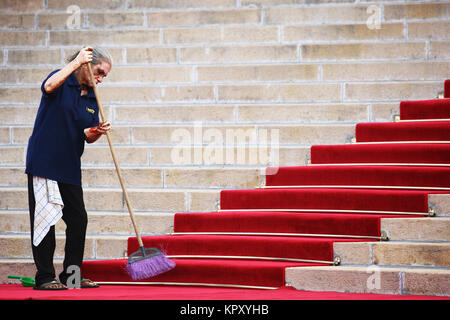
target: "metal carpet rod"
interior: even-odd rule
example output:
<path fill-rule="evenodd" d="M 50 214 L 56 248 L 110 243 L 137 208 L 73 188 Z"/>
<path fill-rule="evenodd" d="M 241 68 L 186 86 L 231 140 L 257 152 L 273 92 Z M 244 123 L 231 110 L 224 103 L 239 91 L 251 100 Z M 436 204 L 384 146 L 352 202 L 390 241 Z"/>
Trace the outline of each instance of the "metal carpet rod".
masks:
<path fill-rule="evenodd" d="M 384 233 L 380 236 L 375 236 L 353 235 L 342 235 L 320 234 L 293 233 L 276 233 L 254 232 L 172 232 L 164 234 L 166 235 L 221 235 L 244 236 L 273 236 L 296 237 L 307 237 L 342 238 L 368 239 L 374 239 L 378 240 L 387 241 L 388 239 L 386 233 Z"/>
<path fill-rule="evenodd" d="M 441 167 L 439 166 L 446 167 L 450 167 L 450 164 L 442 163 L 325 163 L 315 164 L 309 163 L 306 165 L 311 166 L 422 166 Z"/>
<path fill-rule="evenodd" d="M 437 141 L 384 141 L 364 142 L 353 142 L 347 144 L 350 144 L 356 145 L 367 144 L 450 144 L 450 141 L 439 140 Z"/>
<path fill-rule="evenodd" d="M 449 121 L 450 121 L 450 119 L 446 118 L 442 118 L 444 119 L 411 119 L 405 120 L 397 119 L 396 118 L 394 122 L 439 122 L 444 121 L 442 122 Z"/>
<path fill-rule="evenodd" d="M 346 189 L 344 188 L 353 189 L 403 189 L 424 190 L 448 191 L 450 191 L 450 187 L 427 187 L 421 186 L 423 187 L 415 186 L 387 186 L 365 185 L 282 185 L 278 186 L 274 185 L 275 186 L 260 186 L 256 189 L 274 189 L 281 188 L 279 189 L 302 188 L 341 188 Z"/>
<path fill-rule="evenodd" d="M 180 286 L 194 286 L 217 287 L 241 288 L 253 289 L 257 289 L 270 290 L 280 289 L 278 287 L 256 286 L 250 285 L 228 284 L 203 283 L 195 283 L 173 282 L 140 282 L 142 281 L 137 282 L 115 281 L 96 281 L 97 284 L 102 285 L 157 285 Z"/>
<path fill-rule="evenodd" d="M 239 207 L 235 209 L 219 209 L 216 211 L 223 212 L 231 212 L 242 211 L 253 212 L 257 211 L 266 212 L 309 212 L 314 213 L 312 212 L 329 213 L 355 213 L 359 214 L 363 213 L 378 214 L 408 215 L 433 216 L 435 215 L 435 211 L 431 209 L 427 212 L 414 212 L 392 211 L 386 211 L 364 210 L 356 210 L 348 209 L 344 210 L 336 209 L 294 209 L 288 208 L 290 209 L 280 208 L 263 208 L 265 209 L 259 208 L 250 209 L 244 208 L 240 209 Z"/>
<path fill-rule="evenodd" d="M 298 262 L 319 263 L 335 265 L 340 265 L 340 258 L 336 257 L 334 261 L 315 260 L 291 258 L 273 257 L 248 256 L 240 256 L 218 255 L 167 255 L 168 258 L 173 259 L 225 259 L 248 260 L 260 260 L 277 261 Z"/>

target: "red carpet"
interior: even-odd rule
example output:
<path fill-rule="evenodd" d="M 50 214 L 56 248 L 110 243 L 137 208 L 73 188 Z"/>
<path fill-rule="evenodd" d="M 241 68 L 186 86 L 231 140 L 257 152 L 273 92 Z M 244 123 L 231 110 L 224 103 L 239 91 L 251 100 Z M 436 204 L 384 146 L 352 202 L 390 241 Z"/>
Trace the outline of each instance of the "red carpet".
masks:
<path fill-rule="evenodd" d="M 185 287 L 181 286 L 161 286 L 135 285 L 131 286 L 115 285 L 103 285 L 95 289 L 76 289 L 61 291 L 40 291 L 14 284 L 0 285 L 0 300 L 112 300 L 186 300 L 190 301 L 195 300 L 237 300 L 241 301 L 250 300 L 365 300 L 450 300 L 450 298 L 412 295 L 394 295 L 372 294 L 345 293 L 333 292 L 318 292 L 297 290 L 291 287 L 284 287 L 274 290 L 241 289 L 231 288 L 214 288 L 194 286 Z"/>
<path fill-rule="evenodd" d="M 400 143 L 396 144 L 384 144 L 368 145 L 364 144 L 334 145 L 315 145 L 311 147 L 311 164 L 329 164 L 352 163 L 382 163 L 391 164 L 395 163 L 416 164 L 450 164 L 450 144 L 417 143 L 419 144 Z"/>
<path fill-rule="evenodd" d="M 409 122 L 387 123 L 361 123 L 356 125 L 356 142 L 401 141 L 450 141 L 450 122 L 440 121 L 432 122 L 425 122 L 413 123 Z"/>
<path fill-rule="evenodd" d="M 380 236 L 379 215 L 362 214 L 356 215 L 352 214 L 312 213 L 284 212 L 261 212 L 257 211 L 247 212 L 236 211 L 234 212 L 208 213 L 180 213 L 175 216 L 175 232 L 247 232 L 280 233 L 318 234 L 356 235 L 367 236 Z"/>
<path fill-rule="evenodd" d="M 230 256 L 271 257 L 308 259 L 332 261 L 332 239 L 322 239 L 298 237 L 275 237 L 263 236 L 259 237 L 251 236 L 228 236 L 216 235 L 212 236 L 208 235 L 203 236 L 195 235 L 182 235 L 178 236 L 167 236 L 143 237 L 144 247 L 162 247 L 168 255 L 219 255 Z M 130 238 L 128 242 L 128 252 L 133 252 L 138 250 L 137 242 L 134 238 Z"/>
<path fill-rule="evenodd" d="M 450 187 L 450 167 L 434 167 L 388 166 L 350 166 L 329 165 L 323 166 L 285 167 L 279 168 L 276 174 L 266 176 L 266 186 L 310 186 L 314 185 L 331 186 L 369 186 L 422 187 Z"/>
<path fill-rule="evenodd" d="M 380 237 L 380 219 L 385 216 L 396 217 L 411 213 L 416 217 L 427 215 L 428 207 L 428 194 L 447 192 L 450 185 L 450 160 L 450 143 L 428 143 L 432 141 L 450 141 L 450 121 L 416 121 L 393 123 L 360 123 L 356 127 L 357 144 L 311 146 L 311 166 L 304 166 L 280 168 L 276 174 L 266 176 L 266 188 L 246 190 L 222 190 L 220 194 L 220 212 L 210 212 L 176 213 L 174 232 L 183 234 L 143 237 L 145 247 L 158 247 L 178 264 L 172 271 L 142 281 L 163 282 L 228 284 L 278 287 L 278 290 L 252 290 L 244 289 L 181 287 L 116 287 L 118 299 L 127 291 L 138 300 L 144 292 L 157 299 L 289 299 L 379 299 L 381 295 L 304 292 L 285 287 L 285 267 L 333 264 L 333 243 L 337 241 L 374 241 L 374 237 Z M 402 120 L 423 119 L 450 119 L 450 100 L 444 100 L 406 101 L 400 104 L 400 115 Z M 132 281 L 125 271 L 126 259 L 86 261 L 83 265 L 83 276 L 98 281 Z M 138 250 L 136 238 L 132 237 L 128 241 L 128 254 Z M 93 300 L 101 291 L 92 291 Z M 389 300 L 402 297 L 388 296 Z M 424 141 L 421 143 L 407 143 L 412 141 Z M 357 236 L 368 238 L 350 238 Z M 259 235 L 249 233 L 265 233 Z"/>
<path fill-rule="evenodd" d="M 428 212 L 427 197 L 428 192 L 422 191 L 371 190 L 343 189 L 266 189 L 264 190 L 223 190 L 220 197 L 221 205 L 221 209 L 231 209 L 236 210 L 248 208 L 249 209 L 310 209 L 313 213 L 315 209 L 328 210 L 359 210 L 382 211 L 401 211 L 423 213 Z"/>
<path fill-rule="evenodd" d="M 446 99 L 432 99 L 434 100 L 411 101 L 402 101 L 400 104 L 400 119 L 403 120 L 431 119 L 450 119 L 450 100 Z"/>

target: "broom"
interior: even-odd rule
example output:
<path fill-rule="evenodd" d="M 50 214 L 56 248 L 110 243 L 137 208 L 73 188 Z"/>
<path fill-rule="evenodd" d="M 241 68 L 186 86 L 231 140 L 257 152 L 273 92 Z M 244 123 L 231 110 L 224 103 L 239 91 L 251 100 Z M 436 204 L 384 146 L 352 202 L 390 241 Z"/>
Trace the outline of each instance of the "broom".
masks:
<path fill-rule="evenodd" d="M 175 263 L 167 258 L 158 248 L 145 248 L 136 223 L 134 215 L 121 173 L 109 131 L 107 131 L 106 134 L 115 167 L 128 209 L 129 213 L 137 238 L 140 249 L 128 256 L 127 271 L 133 280 L 139 280 L 155 276 L 168 271 L 175 267 Z M 91 65 L 91 63 L 88 63 L 88 68 L 91 80 L 93 84 L 93 88 L 96 98 L 102 122 L 105 123 L 105 119 L 102 105 L 100 101 L 94 76 Z"/>

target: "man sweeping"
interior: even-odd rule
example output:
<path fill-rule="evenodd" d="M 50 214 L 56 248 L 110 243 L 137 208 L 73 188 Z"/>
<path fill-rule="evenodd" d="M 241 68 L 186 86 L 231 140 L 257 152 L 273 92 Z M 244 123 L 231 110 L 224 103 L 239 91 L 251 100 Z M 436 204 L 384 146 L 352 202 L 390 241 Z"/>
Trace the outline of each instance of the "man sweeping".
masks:
<path fill-rule="evenodd" d="M 92 143 L 96 141 L 111 128 L 110 123 L 99 123 L 99 112 L 87 64 L 91 63 L 96 83 L 101 83 L 112 68 L 112 59 L 107 51 L 99 48 L 85 47 L 71 57 L 66 65 L 61 69 L 51 72 L 41 85 L 42 96 L 31 137 L 28 144 L 25 172 L 28 176 L 28 190 L 31 230 L 32 252 L 37 271 L 35 278 L 36 290 L 66 290 L 68 278 L 72 275 L 68 272 L 74 266 L 81 267 L 84 252 L 87 222 L 87 214 L 85 208 L 81 183 L 81 157 L 84 150 L 85 142 Z M 53 263 L 53 258 L 56 245 L 54 225 L 62 218 L 66 225 L 66 239 L 63 269 L 57 280 Z M 80 276 L 80 288 L 94 288 L 99 286 L 89 279 L 85 279 Z"/>

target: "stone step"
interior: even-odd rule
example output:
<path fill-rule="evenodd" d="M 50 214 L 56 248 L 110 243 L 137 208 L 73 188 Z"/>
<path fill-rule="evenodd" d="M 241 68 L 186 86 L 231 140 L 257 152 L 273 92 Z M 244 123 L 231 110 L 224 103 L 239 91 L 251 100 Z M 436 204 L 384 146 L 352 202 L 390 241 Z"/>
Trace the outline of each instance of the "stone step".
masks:
<path fill-rule="evenodd" d="M 114 105 L 104 106 L 105 115 L 114 125 L 114 130 L 119 125 L 138 125 L 202 123 L 204 125 L 237 124 L 252 123 L 271 123 L 275 122 L 286 123 L 294 122 L 299 125 L 311 123 L 348 122 L 361 122 L 368 121 L 367 115 L 368 109 L 367 104 L 357 103 L 339 103 L 327 104 L 314 103 L 312 104 L 287 104 L 267 105 L 263 104 L 251 105 L 241 104 L 235 105 L 219 104 L 197 105 L 156 105 L 152 106 Z M 22 143 L 26 140 L 20 136 L 29 136 L 39 106 L 15 105 L 17 106 L 0 106 L 1 117 L 0 126 L 8 126 L 12 129 L 16 143 Z M 16 74 L 22 71 L 27 74 L 31 73 L 30 69 L 6 69 L 2 72 Z M 374 104 L 372 109 L 377 109 L 382 105 Z M 381 116 L 379 110 L 371 110 L 377 114 Z M 42 81 L 41 74 L 38 81 Z"/>
<path fill-rule="evenodd" d="M 387 232 L 389 239 L 395 241 L 395 240 L 426 241 L 450 241 L 450 219 L 447 217 L 433 217 L 429 218 L 381 218 L 381 225 L 380 229 Z"/>
<path fill-rule="evenodd" d="M 436 213 L 437 216 L 448 217 L 450 217 L 450 194 L 430 194 L 428 198 L 429 207 L 434 209 Z"/>
<path fill-rule="evenodd" d="M 366 266 L 336 266 L 302 267 L 286 268 L 286 283 L 299 290 L 314 291 L 330 291 L 364 293 L 416 295 L 450 296 L 450 288 L 449 283 L 450 273 L 450 269 L 400 267 L 382 267 L 371 265 Z"/>
<path fill-rule="evenodd" d="M 190 65 L 173 65 L 161 66 L 122 64 L 121 56 L 104 84 L 111 84 L 137 83 L 141 84 L 164 83 L 170 84 L 195 82 L 193 75 L 197 72 L 198 83 L 211 83 L 265 81 L 275 82 L 296 81 L 315 81 L 318 77 L 320 63 L 314 62 L 302 64 L 268 64 L 219 66 L 215 65 L 194 67 Z M 323 80 L 404 80 L 414 80 L 418 78 L 430 80 L 440 80 L 446 77 L 449 63 L 432 61 L 428 62 L 387 62 L 345 63 L 345 71 L 343 63 L 323 63 Z M 9 50 L 7 68 L 3 69 L 0 78 L 0 84 L 7 85 L 19 84 L 24 85 L 40 85 L 44 78 L 54 69 L 58 68 L 58 65 L 48 66 L 55 61 L 54 52 L 59 54 L 59 50 L 44 50 L 38 49 L 30 53 L 23 50 Z M 229 121 L 233 119 L 233 106 L 218 106 L 180 107 L 170 106 L 174 109 L 178 109 L 182 113 L 178 114 L 171 112 L 164 114 L 157 108 L 145 108 L 141 111 L 151 111 L 155 117 L 148 117 L 150 122 L 160 122 L 162 118 L 170 121 L 170 114 L 174 115 L 174 121 L 181 119 L 192 119 L 191 121 Z M 113 61 L 116 54 L 116 49 L 112 49 Z M 191 109 L 194 113 L 190 115 L 185 112 Z M 28 112 L 32 112 L 36 107 L 29 108 Z M 362 75 L 357 70 L 365 71 Z M 42 67 L 38 66 L 43 63 L 47 64 Z M 210 113 L 217 107 L 218 111 Z M 218 117 L 221 113 L 225 118 Z M 144 121 L 135 118 L 134 121 Z M 204 112 L 207 107 L 209 112 Z M 45 56 L 45 62 L 41 58 Z M 3 123 L 8 119 L 2 119 Z M 385 28 L 390 26 L 386 23 Z M 129 48 L 124 50 L 133 50 Z"/>
<path fill-rule="evenodd" d="M 142 26 L 145 17 L 144 12 L 154 15 L 146 25 L 153 26 L 150 22 L 154 21 L 155 25 L 185 25 L 194 26 L 202 24 L 211 25 L 222 24 L 257 23 L 264 7 L 271 23 L 280 22 L 294 24 L 315 24 L 328 21 L 349 22 L 365 22 L 366 8 L 363 4 L 354 5 L 351 1 L 341 1 L 337 4 L 326 1 L 318 1 L 304 6 L 302 1 L 299 6 L 293 6 L 291 1 L 266 1 L 256 0 L 239 2 L 239 7 L 235 0 L 213 0 L 203 1 L 186 0 L 169 2 L 163 1 L 107 1 L 95 2 L 83 1 L 83 11 L 89 18 L 85 27 L 98 27 L 98 19 L 109 27 L 118 25 L 118 21 L 113 18 L 118 14 L 124 14 L 126 18 L 120 21 L 128 26 Z M 395 2 L 384 5 L 384 20 L 389 21 L 396 21 L 402 18 L 413 19 L 438 18 L 445 17 L 446 7 L 445 3 L 410 3 L 404 4 Z M 51 1 L 43 3 L 33 0 L 26 3 L 1 3 L 0 12 L 10 15 L 23 14 L 32 15 L 36 10 L 40 21 L 46 21 L 45 17 L 50 14 L 44 10 L 48 10 L 55 15 L 61 15 L 66 19 L 67 2 Z M 52 26 L 43 25 L 49 29 L 54 29 L 60 19 L 51 19 L 56 20 Z M 33 27 L 34 23 L 28 27 Z M 66 25 L 61 22 L 62 26 Z"/>
<path fill-rule="evenodd" d="M 114 37 L 105 37 L 105 27 L 80 30 L 46 30 L 38 26 L 37 30 L 3 29 L 0 33 L 0 39 L 3 45 L 11 50 L 15 47 L 37 46 L 41 48 L 47 45 L 53 49 L 40 50 L 29 55 L 17 53 L 8 59 L 8 64 L 20 64 L 41 65 L 56 64 L 66 56 L 54 47 L 78 47 L 83 45 L 83 39 L 87 37 L 99 45 L 117 47 L 117 43 L 131 51 L 130 57 L 116 52 L 114 61 L 136 63 L 136 53 L 128 47 L 138 47 L 145 43 L 148 47 L 167 46 L 171 48 L 180 46 L 180 63 L 187 63 L 193 52 L 197 52 L 202 62 L 213 62 L 219 59 L 225 63 L 236 62 L 261 61 L 276 62 L 280 61 L 293 62 L 298 58 L 297 51 L 290 48 L 297 48 L 297 43 L 305 43 L 303 59 L 309 60 L 312 49 L 306 49 L 324 41 L 329 42 L 337 47 L 334 59 L 371 58 L 377 57 L 382 59 L 419 58 L 427 56 L 416 49 L 420 42 L 413 43 L 413 47 L 403 40 L 403 24 L 399 22 L 383 23 L 384 28 L 376 32 L 366 27 L 366 5 L 361 15 L 362 20 L 355 23 L 336 23 L 331 20 L 321 20 L 318 25 L 282 25 L 284 33 L 280 34 L 278 26 L 267 23 L 263 25 L 219 25 L 187 27 L 166 25 L 160 29 L 152 26 L 150 28 L 138 27 L 115 30 Z M 186 56 L 184 50 L 196 45 L 212 46 L 219 45 L 234 49 L 234 57 L 229 50 L 213 50 L 209 56 L 204 50 L 187 50 L 188 56 Z M 364 42 L 360 49 L 362 51 L 343 49 L 345 44 L 356 41 L 376 40 L 369 44 L 376 53 L 370 53 Z M 416 29 L 421 24 L 413 23 L 414 29 L 410 29 L 410 40 L 419 40 L 424 33 Z M 68 14 L 64 13 L 57 22 L 54 14 L 49 15 L 51 21 L 65 25 Z M 254 47 L 262 45 L 278 48 L 278 55 L 271 49 L 257 51 Z M 158 59 L 164 63 L 176 61 L 171 54 L 163 60 L 160 52 Z M 445 28 L 445 20 L 434 26 L 437 30 Z M 386 41 L 393 50 L 382 53 Z M 346 7 L 346 12 L 352 11 L 352 7 Z M 185 11 L 182 15 L 187 15 L 193 11 Z M 230 59 L 225 59 L 224 54 L 229 55 Z M 142 53 L 137 59 L 142 61 Z M 115 24 L 122 27 L 122 22 Z M 328 25 L 322 22 L 331 21 Z M 242 44 L 249 46 L 240 48 Z M 297 8 L 303 11 L 307 8 Z M 241 8 L 238 12 L 245 10 Z"/>
<path fill-rule="evenodd" d="M 178 212 L 215 211 L 218 207 L 221 188 L 200 189 L 188 188 L 127 188 L 133 210 L 139 212 Z M 84 199 L 87 211 L 128 211 L 122 193 L 122 189 L 118 187 L 114 188 L 110 187 L 106 188 L 100 187 L 96 188 L 88 187 L 84 189 Z M 28 195 L 26 186 L 18 187 L 0 187 L 0 210 L 28 210 Z M 437 211 L 438 216 L 445 216 L 450 213 Z M 434 195 L 428 195 L 429 198 Z"/>
<path fill-rule="evenodd" d="M 300 165 L 305 164 L 310 156 L 310 146 L 279 146 L 275 145 L 271 146 L 206 146 L 177 145 L 169 146 L 160 146 L 156 145 L 150 146 L 143 145 L 139 146 L 128 146 L 114 145 L 118 161 L 121 167 L 132 166 L 140 166 L 144 167 L 153 166 L 172 166 L 180 167 L 204 165 L 219 168 L 225 166 L 238 167 L 245 166 L 256 167 Z M 82 166 L 114 166 L 109 147 L 105 146 L 87 146 L 82 157 Z M 25 166 L 26 145 L 18 146 L 0 146 L 0 166 Z"/>
<path fill-rule="evenodd" d="M 111 235 L 135 236 L 135 232 L 132 225 L 128 212 L 88 212 L 88 217 L 87 236 Z M 135 218 L 141 235 L 155 235 L 164 234 L 171 231 L 174 225 L 174 213 L 145 213 L 137 212 Z M 13 211 L 0 210 L 0 226 L 1 234 L 5 235 L 22 234 L 29 234 L 30 230 L 29 211 Z M 55 226 L 57 235 L 64 235 L 66 226 L 61 219 Z"/>
<path fill-rule="evenodd" d="M 435 218 L 383 218 L 381 224 L 381 229 L 388 233 L 390 241 L 401 240 L 405 241 L 438 242 L 450 242 L 450 233 L 448 229 L 450 225 L 450 219 L 433 217 Z M 134 231 L 129 223 L 129 216 L 128 212 L 94 212 L 88 211 L 89 221 L 87 234 L 132 234 Z M 151 213 L 137 212 L 135 215 L 142 234 L 162 234 L 167 232 L 174 226 L 173 217 L 173 213 Z M 29 233 L 29 215 L 28 211 L 6 210 L 0 210 L 0 229 L 4 234 L 13 233 Z M 63 233 L 65 229 L 64 223 L 61 222 L 56 225 L 56 233 Z"/>
<path fill-rule="evenodd" d="M 414 266 L 441 267 L 450 268 L 450 242 L 411 242 L 390 241 L 386 242 L 336 242 L 333 244 L 334 248 L 334 255 L 341 257 L 341 265 L 364 265 L 391 266 Z"/>
<path fill-rule="evenodd" d="M 253 188 L 261 185 L 264 181 L 263 170 L 252 168 L 209 168 L 199 167 L 181 168 L 159 167 L 122 167 L 121 173 L 127 188 L 141 187 L 162 188 L 202 188 L 206 189 L 211 188 Z M 116 187 L 120 186 L 115 168 L 109 167 L 82 167 L 83 187 Z M 27 186 L 27 178 L 24 167 L 0 167 L 0 186 Z"/>
<path fill-rule="evenodd" d="M 215 211 L 219 198 L 220 189 L 212 189 L 208 190 L 196 189 L 159 189 L 127 188 L 128 193 L 133 211 L 140 212 L 163 212 L 168 213 L 198 211 Z M 84 188 L 84 200 L 87 211 L 118 211 L 127 212 L 127 207 L 120 188 Z M 0 210 L 28 210 L 28 196 L 26 187 L 18 187 L 16 188 L 0 188 Z"/>
<path fill-rule="evenodd" d="M 147 14 L 141 11 L 128 11 L 123 8 L 118 8 L 105 13 L 100 11 L 96 8 L 92 10 L 86 10 L 83 5 L 84 16 L 88 19 L 82 25 L 90 29 L 106 27 L 115 28 L 119 26 L 137 27 L 188 27 L 226 25 L 234 25 L 258 24 L 262 18 L 262 9 L 254 7 L 242 8 L 203 8 L 199 9 L 171 8 L 176 10 L 164 11 L 153 11 L 154 7 L 147 8 Z M 342 6 L 330 7 L 310 6 L 296 11 L 301 14 L 304 20 L 297 20 L 292 17 L 287 21 L 281 20 L 279 16 L 283 9 L 266 9 L 272 24 L 279 22 L 307 23 L 316 24 L 327 18 L 335 20 L 339 18 L 338 22 L 363 22 L 365 21 L 354 16 L 365 14 L 365 7 L 358 6 L 346 7 L 344 12 Z M 44 11 L 38 14 L 38 30 L 62 30 L 66 28 L 66 14 L 59 12 L 49 14 Z M 424 17 L 440 17 L 436 10 L 446 10 L 445 6 L 436 6 L 419 6 L 416 10 L 426 9 L 432 12 Z M 398 12 L 395 7 L 387 6 L 388 14 L 392 17 L 388 20 L 395 20 L 395 16 Z M 31 29 L 35 25 L 28 22 L 29 19 L 21 23 L 15 22 L 24 28 Z M 361 38 L 365 33 L 361 30 L 353 36 Z M 7 20 L 3 23 L 7 27 L 12 24 Z M 398 38 L 402 34 L 394 33 Z M 15 16 L 11 14 L 3 18 Z M 341 13 L 338 17 L 336 11 Z M 347 29 L 345 34 L 350 34 Z"/>
<path fill-rule="evenodd" d="M 216 9 L 231 8 L 236 6 L 236 2 L 233 0 L 200 0 L 184 0 L 171 2 L 161 1 L 127 1 L 122 0 L 118 1 L 101 1 L 99 2 L 83 1 L 83 8 L 90 11 L 93 10 L 103 10 L 107 9 L 112 12 L 119 11 L 121 12 L 128 8 L 134 11 L 141 10 L 159 10 L 163 9 L 167 10 L 192 9 L 201 8 Z M 26 4 L 18 3 L 14 3 L 8 6 L 2 5 L 15 11 L 32 11 L 34 9 L 43 9 L 44 4 L 39 1 L 33 0 Z M 56 11 L 66 11 L 67 3 L 56 1 L 48 1 L 45 8 Z"/>
<path fill-rule="evenodd" d="M 118 236 L 120 235 L 108 236 L 97 235 L 93 236 L 86 236 L 84 256 L 85 259 L 97 259 L 122 258 L 126 256 L 127 244 L 128 236 Z M 32 258 L 31 239 L 29 235 L 0 235 L 0 257 L 11 259 L 28 259 Z M 54 258 L 59 259 L 64 257 L 65 236 L 61 235 L 56 235 L 56 248 Z"/>
<path fill-rule="evenodd" d="M 175 166 L 179 167 L 194 166 L 208 166 L 217 168 L 225 166 L 236 167 L 248 166 L 253 167 L 258 166 L 262 168 L 269 166 L 280 166 L 299 165 L 306 164 L 310 156 L 310 147 L 301 145 L 297 146 L 277 146 L 275 143 L 273 146 L 269 145 L 251 146 L 194 146 L 188 145 L 136 147 L 118 147 L 116 148 L 120 164 L 137 166 Z M 81 162 L 86 165 L 113 165 L 108 147 L 99 147 L 86 148 Z"/>
<path fill-rule="evenodd" d="M 307 104 L 316 103 L 336 103 L 342 101 L 356 103 L 362 101 L 378 102 L 383 101 L 392 101 L 401 97 L 405 100 L 421 100 L 430 99 L 433 94 L 442 90 L 442 81 L 419 81 L 403 82 L 353 82 L 344 84 L 338 83 L 288 83 L 216 84 L 205 83 L 199 84 L 194 82 L 186 84 L 168 85 L 164 83 L 146 84 L 117 84 L 105 85 L 99 88 L 99 94 L 104 104 L 172 104 L 176 103 L 203 104 L 258 103 L 264 104 L 271 103 L 303 103 Z M 0 87 L 0 94 L 4 99 L 3 104 L 38 104 L 42 95 L 38 85 L 9 85 Z M 349 44 L 355 48 L 341 48 L 347 52 L 385 52 L 397 45 L 394 43 L 375 44 L 381 47 L 374 48 L 374 44 Z M 329 54 L 344 45 L 317 45 L 323 52 L 323 57 L 312 55 L 309 59 L 332 59 L 335 55 Z M 200 52 L 192 53 L 191 60 L 203 60 L 197 56 L 209 48 L 202 47 L 196 48 L 189 47 L 184 50 L 199 50 Z M 418 43 L 414 51 L 419 52 L 425 51 L 425 43 Z M 260 52 L 264 52 L 263 48 L 251 48 Z M 291 50 L 297 52 L 296 44 Z M 218 57 L 218 59 L 227 59 L 230 57 Z M 186 61 L 190 63 L 202 62 L 200 61 Z M 345 97 L 341 96 L 345 87 Z M 409 46 L 415 43 L 403 43 Z M 222 47 L 215 48 L 223 52 Z M 375 60 L 380 57 L 374 55 Z"/>
<path fill-rule="evenodd" d="M 253 145 L 260 145 L 264 146 L 276 143 L 280 145 L 340 144 L 351 141 L 355 134 L 355 124 L 328 124 L 324 123 L 315 125 L 307 124 L 278 124 L 274 125 L 262 124 L 257 125 L 251 124 L 204 124 L 200 121 L 192 124 L 166 125 L 156 125 L 139 123 L 135 125 L 114 125 L 111 134 L 114 144 L 123 145 L 170 145 L 174 146 L 187 145 L 212 145 L 216 146 Z M 32 131 L 32 126 L 21 126 L 19 127 L 10 127 L 13 131 L 12 144 L 27 144 Z M 107 138 L 103 137 L 95 143 L 107 145 Z M 135 118 L 140 113 L 135 113 Z"/>

